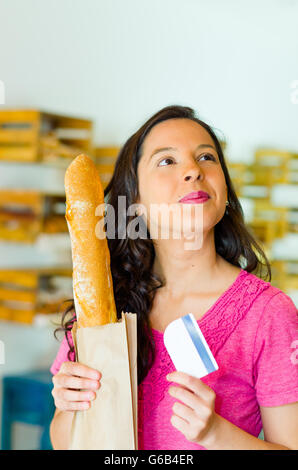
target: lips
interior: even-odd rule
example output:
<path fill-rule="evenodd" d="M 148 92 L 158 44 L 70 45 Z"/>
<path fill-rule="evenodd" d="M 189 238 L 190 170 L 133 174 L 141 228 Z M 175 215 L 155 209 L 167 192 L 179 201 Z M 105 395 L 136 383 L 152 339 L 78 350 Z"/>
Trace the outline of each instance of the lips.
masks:
<path fill-rule="evenodd" d="M 199 200 L 207 200 L 210 198 L 209 194 L 203 191 L 195 191 L 188 194 L 179 200 L 179 202 L 183 202 Z"/>

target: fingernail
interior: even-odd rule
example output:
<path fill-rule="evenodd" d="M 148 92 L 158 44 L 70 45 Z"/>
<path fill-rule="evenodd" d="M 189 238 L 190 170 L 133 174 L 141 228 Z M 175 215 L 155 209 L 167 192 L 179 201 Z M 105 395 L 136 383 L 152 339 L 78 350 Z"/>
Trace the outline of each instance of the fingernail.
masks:
<path fill-rule="evenodd" d="M 92 388 L 95 389 L 99 388 L 100 384 L 99 381 L 94 381 L 91 385 Z"/>

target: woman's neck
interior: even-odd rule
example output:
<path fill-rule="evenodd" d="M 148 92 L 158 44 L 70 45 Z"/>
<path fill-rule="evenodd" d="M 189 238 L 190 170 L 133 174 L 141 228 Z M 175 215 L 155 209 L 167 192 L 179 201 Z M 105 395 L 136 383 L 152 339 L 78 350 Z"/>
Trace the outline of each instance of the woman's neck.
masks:
<path fill-rule="evenodd" d="M 191 292 L 195 289 L 197 292 L 201 291 L 205 293 L 215 288 L 214 283 L 218 278 L 222 277 L 223 272 L 230 264 L 217 254 L 215 248 L 213 230 L 212 233 L 204 238 L 201 248 L 193 251 L 185 249 L 185 240 L 164 240 L 162 239 L 154 241 L 155 253 L 156 254 L 153 269 L 154 273 L 158 275 L 165 284 L 162 291 L 177 296 Z"/>

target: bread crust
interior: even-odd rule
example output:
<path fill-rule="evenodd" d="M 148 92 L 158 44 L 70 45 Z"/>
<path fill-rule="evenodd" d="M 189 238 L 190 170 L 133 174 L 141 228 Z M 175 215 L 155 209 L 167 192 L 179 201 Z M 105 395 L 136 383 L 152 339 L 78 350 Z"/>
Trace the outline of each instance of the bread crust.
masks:
<path fill-rule="evenodd" d="M 101 240 L 97 235 L 99 224 L 100 217 L 94 215 L 99 204 L 104 204 L 104 193 L 97 169 L 91 158 L 81 153 L 72 162 L 67 169 L 65 175 L 66 211 L 65 216 L 67 223 L 71 241 L 73 269 L 73 291 L 78 327 L 89 327 L 117 322 L 117 314 L 114 297 L 112 277 L 110 267 L 110 255 L 105 231 Z"/>

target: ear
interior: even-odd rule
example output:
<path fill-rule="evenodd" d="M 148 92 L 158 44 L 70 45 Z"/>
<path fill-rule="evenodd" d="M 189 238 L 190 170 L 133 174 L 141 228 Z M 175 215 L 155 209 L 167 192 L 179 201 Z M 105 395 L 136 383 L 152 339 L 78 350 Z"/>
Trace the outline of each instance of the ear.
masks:
<path fill-rule="evenodd" d="M 138 205 L 136 212 L 137 216 L 143 215 L 142 214 L 142 212 L 141 205 Z M 138 202 L 135 204 L 139 204 L 139 202 Z"/>
<path fill-rule="evenodd" d="M 139 215 L 140 211 L 140 206 L 139 208 L 140 203 L 139 194 L 133 204 L 137 207 L 136 212 L 137 215 Z"/>

